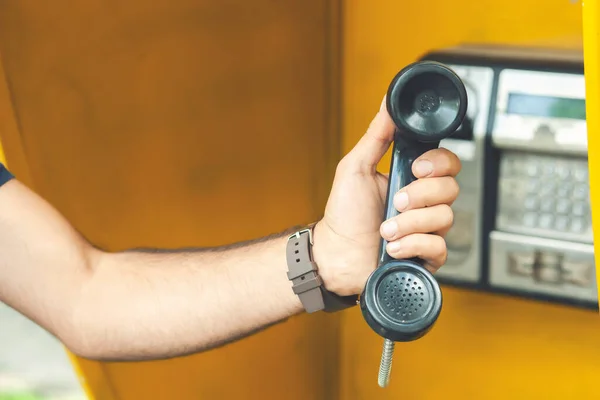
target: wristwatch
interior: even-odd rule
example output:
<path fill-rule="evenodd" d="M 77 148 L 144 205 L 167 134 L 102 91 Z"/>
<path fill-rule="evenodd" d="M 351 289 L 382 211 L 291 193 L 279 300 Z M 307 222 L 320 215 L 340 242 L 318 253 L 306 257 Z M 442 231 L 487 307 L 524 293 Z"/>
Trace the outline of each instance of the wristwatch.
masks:
<path fill-rule="evenodd" d="M 313 238 L 313 232 L 314 224 L 304 229 L 300 230 L 289 236 L 286 249 L 286 256 L 288 268 L 288 278 L 293 284 L 292 288 L 294 292 L 299 298 L 306 312 L 313 313 L 318 311 L 333 312 L 342 310 L 353 306 L 357 304 L 358 296 L 340 296 L 327 290 L 324 286 L 322 279 L 318 273 L 318 267 L 314 261 L 312 256 Z"/>

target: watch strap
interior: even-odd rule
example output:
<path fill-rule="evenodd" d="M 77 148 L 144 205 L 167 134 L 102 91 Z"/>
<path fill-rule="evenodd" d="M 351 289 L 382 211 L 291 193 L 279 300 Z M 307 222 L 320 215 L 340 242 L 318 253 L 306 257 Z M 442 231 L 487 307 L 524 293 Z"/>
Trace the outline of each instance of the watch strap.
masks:
<path fill-rule="evenodd" d="M 292 283 L 294 292 L 299 298 L 305 309 L 309 314 L 318 311 L 332 312 L 339 311 L 357 304 L 356 303 L 358 296 L 340 296 L 325 289 L 322 279 L 318 273 L 318 268 L 312 257 L 312 251 L 313 239 L 311 227 L 299 231 L 289 237 L 286 250 L 286 256 L 288 268 L 288 278 Z"/>

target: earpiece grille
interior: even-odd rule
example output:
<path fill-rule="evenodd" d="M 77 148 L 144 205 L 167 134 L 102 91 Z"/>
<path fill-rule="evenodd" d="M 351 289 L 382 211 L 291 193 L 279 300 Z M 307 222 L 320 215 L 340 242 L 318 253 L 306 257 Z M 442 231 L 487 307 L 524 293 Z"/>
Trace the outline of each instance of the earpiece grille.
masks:
<path fill-rule="evenodd" d="M 379 305 L 383 313 L 396 322 L 405 323 L 411 323 L 421 318 L 426 315 L 430 307 L 431 289 L 419 275 L 402 271 L 387 275 L 381 282 L 378 292 L 378 299 Z"/>

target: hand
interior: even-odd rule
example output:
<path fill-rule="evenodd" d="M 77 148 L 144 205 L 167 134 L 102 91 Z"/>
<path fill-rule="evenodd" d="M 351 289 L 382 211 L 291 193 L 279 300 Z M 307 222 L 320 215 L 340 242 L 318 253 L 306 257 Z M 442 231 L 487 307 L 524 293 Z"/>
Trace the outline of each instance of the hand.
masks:
<path fill-rule="evenodd" d="M 387 192 L 387 176 L 377 172 L 376 167 L 393 142 L 394 125 L 386 110 L 384 98 L 380 109 L 367 131 L 354 148 L 339 162 L 324 216 L 315 226 L 313 253 L 326 289 L 342 296 L 361 294 L 368 277 L 376 267 L 380 242 L 382 237 L 388 241 L 387 253 L 394 258 L 421 257 L 426 263 L 426 267 L 433 273 L 446 262 L 447 252 L 444 236 L 452 226 L 453 216 L 451 205 L 458 196 L 459 190 L 455 177 L 461 169 L 460 161 L 456 155 L 445 149 L 437 149 L 427 152 L 413 163 L 413 173 L 417 179 L 394 195 L 394 205 L 401 214 L 382 223 Z"/>

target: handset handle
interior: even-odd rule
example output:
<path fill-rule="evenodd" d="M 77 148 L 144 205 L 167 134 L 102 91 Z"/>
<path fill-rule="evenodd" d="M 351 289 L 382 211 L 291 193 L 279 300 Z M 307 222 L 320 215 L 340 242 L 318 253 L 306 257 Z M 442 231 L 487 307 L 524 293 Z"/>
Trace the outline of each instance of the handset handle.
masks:
<path fill-rule="evenodd" d="M 428 151 L 439 147 L 440 141 L 425 143 L 412 140 L 408 138 L 396 129 L 394 142 L 392 150 L 391 163 L 389 173 L 387 194 L 385 204 L 385 208 L 384 221 L 393 218 L 401 213 L 394 207 L 393 198 L 397 192 L 417 179 L 412 172 L 412 167 L 415 160 Z M 380 243 L 380 247 L 378 267 L 392 260 L 392 257 L 387 253 L 386 248 L 387 242 L 383 237 Z M 417 258 L 412 259 L 422 265 L 422 261 Z"/>

